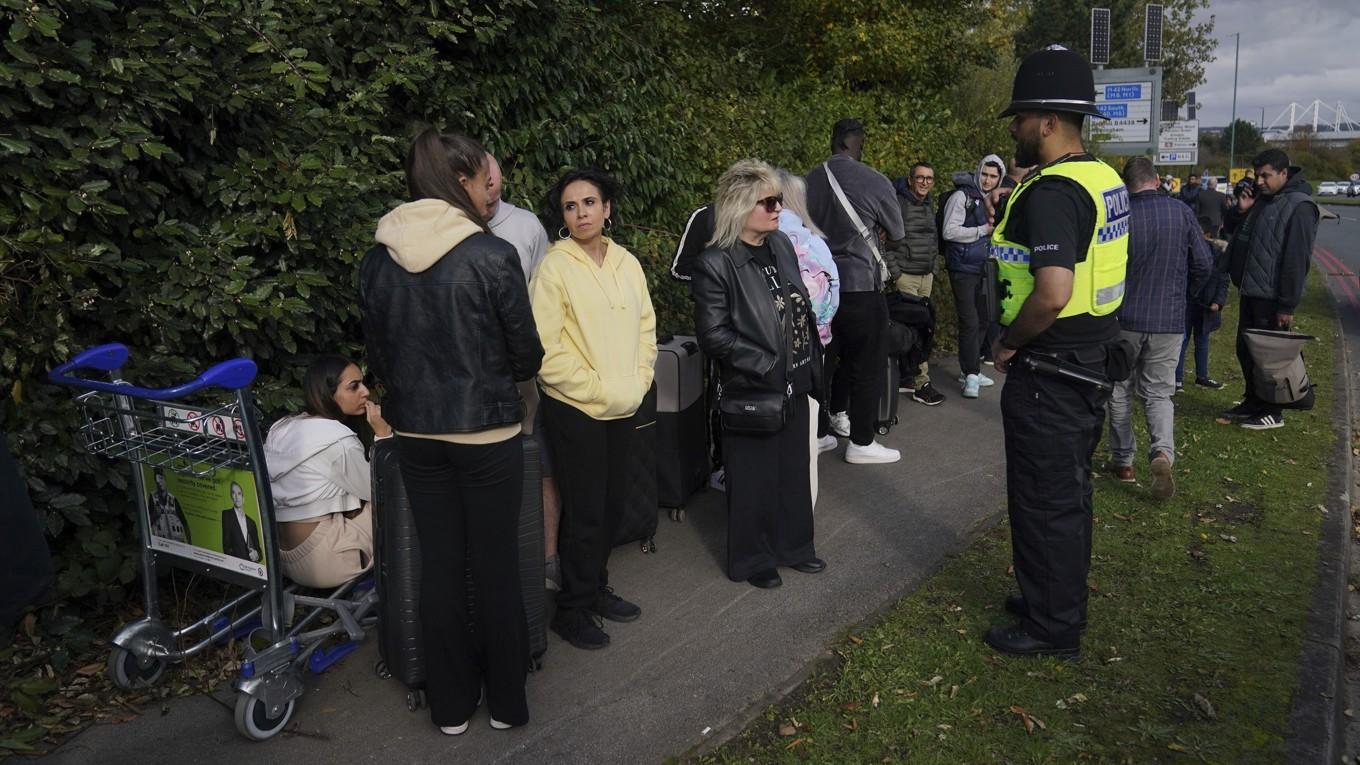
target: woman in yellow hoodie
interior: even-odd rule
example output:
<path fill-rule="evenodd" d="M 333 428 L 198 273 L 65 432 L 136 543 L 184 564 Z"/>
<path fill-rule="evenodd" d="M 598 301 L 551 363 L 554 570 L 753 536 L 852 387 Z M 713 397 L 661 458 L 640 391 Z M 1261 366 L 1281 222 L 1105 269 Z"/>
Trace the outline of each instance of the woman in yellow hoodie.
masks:
<path fill-rule="evenodd" d="M 607 562 L 627 494 L 627 469 L 634 450 L 635 415 L 652 382 L 656 354 L 655 317 L 642 267 L 633 255 L 604 234 L 611 226 L 617 183 L 603 172 L 587 169 L 570 171 L 548 193 L 544 209 L 554 222 L 559 237 L 536 270 L 530 288 L 532 309 L 545 352 L 538 379 L 543 391 L 542 405 L 562 499 L 562 515 L 558 538 L 563 579 L 552 629 L 570 644 L 583 649 L 603 649 L 610 641 L 598 618 L 627 623 L 640 617 L 641 608 L 615 595 L 608 583 Z"/>

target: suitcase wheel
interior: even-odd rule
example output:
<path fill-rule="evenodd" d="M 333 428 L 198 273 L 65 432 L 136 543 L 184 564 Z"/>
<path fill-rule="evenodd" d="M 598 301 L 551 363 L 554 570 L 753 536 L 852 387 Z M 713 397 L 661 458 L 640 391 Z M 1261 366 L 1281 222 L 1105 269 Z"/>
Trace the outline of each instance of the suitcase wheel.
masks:
<path fill-rule="evenodd" d="M 379 659 L 376 663 L 374 669 L 375 673 L 379 678 L 384 680 L 391 679 L 392 675 L 384 660 Z"/>
<path fill-rule="evenodd" d="M 669 519 L 675 522 L 685 522 L 686 512 L 683 507 L 677 507 L 669 509 Z"/>
<path fill-rule="evenodd" d="M 640 549 L 645 554 L 655 553 L 657 549 L 653 537 L 648 537 L 640 542 Z"/>
<path fill-rule="evenodd" d="M 414 689 L 408 691 L 406 695 L 406 705 L 409 712 L 417 712 L 425 706 L 425 694 L 424 690 Z"/>
<path fill-rule="evenodd" d="M 877 425 L 876 432 L 880 435 L 884 436 L 888 435 L 890 428 L 889 424 L 885 423 Z"/>

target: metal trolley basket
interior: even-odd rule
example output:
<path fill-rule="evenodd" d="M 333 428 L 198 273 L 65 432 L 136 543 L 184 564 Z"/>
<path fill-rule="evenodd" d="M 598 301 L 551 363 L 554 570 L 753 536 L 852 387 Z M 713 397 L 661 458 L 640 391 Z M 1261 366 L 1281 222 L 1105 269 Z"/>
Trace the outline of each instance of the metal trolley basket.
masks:
<path fill-rule="evenodd" d="M 78 435 L 88 452 L 130 462 L 137 501 L 145 616 L 121 627 L 113 638 L 108 670 L 115 685 L 125 689 L 149 687 L 159 682 L 168 666 L 236 637 L 247 637 L 239 676 L 233 684 L 238 693 L 234 717 L 238 731 L 251 740 L 266 740 L 285 728 L 304 689 L 303 671 L 321 672 L 355 649 L 376 620 L 377 595 L 370 576 L 360 577 L 320 597 L 306 594 L 283 578 L 275 535 L 273 506 L 257 411 L 250 390 L 258 369 L 252 360 L 240 358 L 218 363 L 188 383 L 164 389 L 139 388 L 119 378 L 130 352 L 120 343 L 88 349 L 50 372 L 49 381 L 79 390 L 75 402 L 85 416 Z M 157 572 L 165 564 L 220 580 L 242 590 L 216 610 L 180 628 L 164 622 L 159 603 Z M 188 500 L 200 500 L 188 516 L 166 485 L 173 480 Z M 91 370 L 108 374 L 108 381 L 84 379 L 74 375 Z"/>

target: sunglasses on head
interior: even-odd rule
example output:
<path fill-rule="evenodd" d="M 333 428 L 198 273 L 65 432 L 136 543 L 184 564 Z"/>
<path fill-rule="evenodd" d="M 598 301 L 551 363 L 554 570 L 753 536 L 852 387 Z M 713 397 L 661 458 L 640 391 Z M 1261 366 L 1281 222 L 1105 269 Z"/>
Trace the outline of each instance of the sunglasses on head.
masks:
<path fill-rule="evenodd" d="M 783 206 L 783 196 L 782 195 L 774 195 L 763 198 L 756 201 L 756 206 L 764 206 L 767 213 L 773 213 L 779 208 Z"/>

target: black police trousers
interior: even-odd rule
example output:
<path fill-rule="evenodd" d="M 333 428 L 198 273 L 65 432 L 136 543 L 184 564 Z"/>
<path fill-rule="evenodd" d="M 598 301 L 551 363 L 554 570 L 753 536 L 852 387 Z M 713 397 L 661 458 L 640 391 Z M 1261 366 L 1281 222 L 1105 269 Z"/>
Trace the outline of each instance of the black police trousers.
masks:
<path fill-rule="evenodd" d="M 1007 466 L 1007 494 L 1015 576 L 1029 611 L 1022 625 L 1032 637 L 1062 645 L 1075 645 L 1087 610 L 1087 584 L 1092 542 L 1093 487 L 1091 477 L 1092 457 L 1101 436 L 1108 394 L 1089 384 L 1030 371 L 1013 360 L 1001 396 Z M 1056 355 L 1098 372 L 1103 370 L 1106 349 L 1102 346 Z"/>

